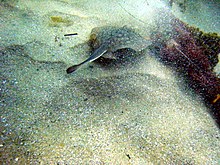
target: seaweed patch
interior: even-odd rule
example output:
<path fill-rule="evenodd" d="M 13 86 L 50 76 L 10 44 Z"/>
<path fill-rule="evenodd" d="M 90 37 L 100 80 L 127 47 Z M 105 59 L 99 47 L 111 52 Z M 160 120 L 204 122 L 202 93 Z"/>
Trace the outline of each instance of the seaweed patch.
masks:
<path fill-rule="evenodd" d="M 153 37 L 154 39 L 155 50 L 157 50 L 157 54 L 160 60 L 166 64 L 174 67 L 176 71 L 185 77 L 190 87 L 197 93 L 202 96 L 205 102 L 210 109 L 219 126 L 220 126 L 220 105 L 218 97 L 220 93 L 220 80 L 217 76 L 213 71 L 213 69 L 218 62 L 218 55 L 220 52 L 220 37 L 215 33 L 205 33 L 196 28 L 192 27 L 181 21 L 176 18 L 172 25 L 174 33 L 166 40 L 160 39 L 162 38 L 157 36 L 164 36 L 160 32 L 156 32 Z"/>

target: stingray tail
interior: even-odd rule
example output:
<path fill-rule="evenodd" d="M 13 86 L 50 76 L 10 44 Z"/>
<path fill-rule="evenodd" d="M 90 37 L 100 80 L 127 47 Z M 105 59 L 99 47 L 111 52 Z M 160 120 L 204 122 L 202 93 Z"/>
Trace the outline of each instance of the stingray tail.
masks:
<path fill-rule="evenodd" d="M 86 63 L 91 62 L 95 60 L 101 56 L 106 52 L 107 52 L 107 50 L 106 45 L 103 45 L 101 46 L 97 49 L 95 51 L 90 57 L 81 63 L 76 65 L 74 65 L 70 67 L 65 71 L 69 74 L 76 71 L 80 66 Z"/>
<path fill-rule="evenodd" d="M 66 70 L 67 74 L 69 74 L 76 71 L 81 65 L 82 64 L 77 64 L 79 65 L 74 65 L 70 67 Z"/>

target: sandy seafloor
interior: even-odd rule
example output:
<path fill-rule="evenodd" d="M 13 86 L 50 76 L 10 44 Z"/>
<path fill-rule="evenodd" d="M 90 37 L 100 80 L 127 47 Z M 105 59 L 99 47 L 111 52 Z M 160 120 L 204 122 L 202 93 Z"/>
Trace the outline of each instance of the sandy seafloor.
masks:
<path fill-rule="evenodd" d="M 97 63 L 92 63 L 75 73 L 67 75 L 65 71 L 67 67 L 82 61 L 92 53 L 88 44 L 89 34 L 93 28 L 107 25 L 118 26 L 126 25 L 134 29 L 143 36 L 147 38 L 150 34 L 152 29 L 157 29 L 155 21 L 162 19 L 160 30 L 168 29 L 170 17 L 163 14 L 171 11 L 181 19 L 208 32 L 215 32 L 220 33 L 219 3 L 215 1 L 188 1 L 185 13 L 181 12 L 177 3 L 170 7 L 167 2 L 156 0 L 140 0 L 136 1 L 110 0 L 19 0 L 17 1 L 0 1 L 0 15 L 1 103 L 1 122 L 0 163 L 2 164 L 117 164 L 220 164 L 220 133 L 208 111 L 197 95 L 193 93 L 173 71 L 157 61 L 148 49 L 141 52 L 135 62 L 120 66 L 118 65 L 104 66 Z M 54 16 L 62 17 L 63 21 L 55 23 L 50 19 Z M 63 34 L 77 32 L 78 36 L 64 37 Z M 218 66 L 215 72 L 219 72 Z"/>

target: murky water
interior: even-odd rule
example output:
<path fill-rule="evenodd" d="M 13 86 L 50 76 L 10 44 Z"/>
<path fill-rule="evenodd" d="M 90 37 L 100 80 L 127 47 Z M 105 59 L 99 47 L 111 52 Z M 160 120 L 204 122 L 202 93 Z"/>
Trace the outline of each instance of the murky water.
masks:
<path fill-rule="evenodd" d="M 20 1 L 0 2 L 0 21 L 1 97 L 1 136 L 0 147 L 2 164 L 116 164 L 219 164 L 220 132 L 200 97 L 195 94 L 174 71 L 160 63 L 148 48 L 139 53 L 131 53 L 134 57 L 118 62 L 105 63 L 101 61 L 95 62 L 73 74 L 67 75 L 66 70 L 68 66 L 78 63 L 89 56 L 92 51 L 88 42 L 90 33 L 93 28 L 101 26 L 114 25 L 120 26 L 127 25 L 132 28 L 144 37 L 148 38 L 152 31 L 156 29 L 158 18 L 164 17 L 160 20 L 163 26 L 159 28 L 161 31 L 169 29 L 169 14 L 164 16 L 159 12 L 166 13 L 171 11 L 171 7 L 168 2 L 158 1 L 118 1 L 51 1 Z M 216 11 L 210 12 L 214 23 L 210 25 L 206 22 L 200 26 L 205 30 L 218 33 L 219 15 L 215 15 Z M 186 6 L 185 20 L 190 19 L 190 7 Z M 180 1 L 173 4 L 175 10 L 181 8 Z M 77 36 L 66 37 L 62 35 L 77 32 Z M 179 9 L 176 15 L 185 15 Z M 210 15 L 204 20 L 211 20 Z M 208 6 L 204 12 L 209 12 Z M 204 3 L 199 4 L 204 7 Z"/>

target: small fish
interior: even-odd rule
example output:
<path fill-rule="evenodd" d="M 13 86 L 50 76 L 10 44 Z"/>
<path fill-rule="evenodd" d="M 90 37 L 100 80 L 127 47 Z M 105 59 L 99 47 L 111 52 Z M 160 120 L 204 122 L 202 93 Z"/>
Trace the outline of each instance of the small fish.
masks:
<path fill-rule="evenodd" d="M 128 26 L 120 27 L 121 28 L 109 26 L 108 27 L 94 28 L 91 33 L 91 38 L 96 40 L 96 46 L 93 47 L 97 47 L 96 49 L 90 57 L 81 63 L 74 65 L 70 67 L 66 70 L 68 74 L 73 72 L 75 71 L 83 65 L 87 63 L 91 62 L 97 59 L 102 56 L 111 58 L 112 52 L 114 52 L 120 49 L 129 48 L 130 48 L 136 51 L 140 51 L 146 48 L 150 45 L 151 45 L 151 41 L 145 39 L 138 34 L 133 30 L 127 27 Z"/>

